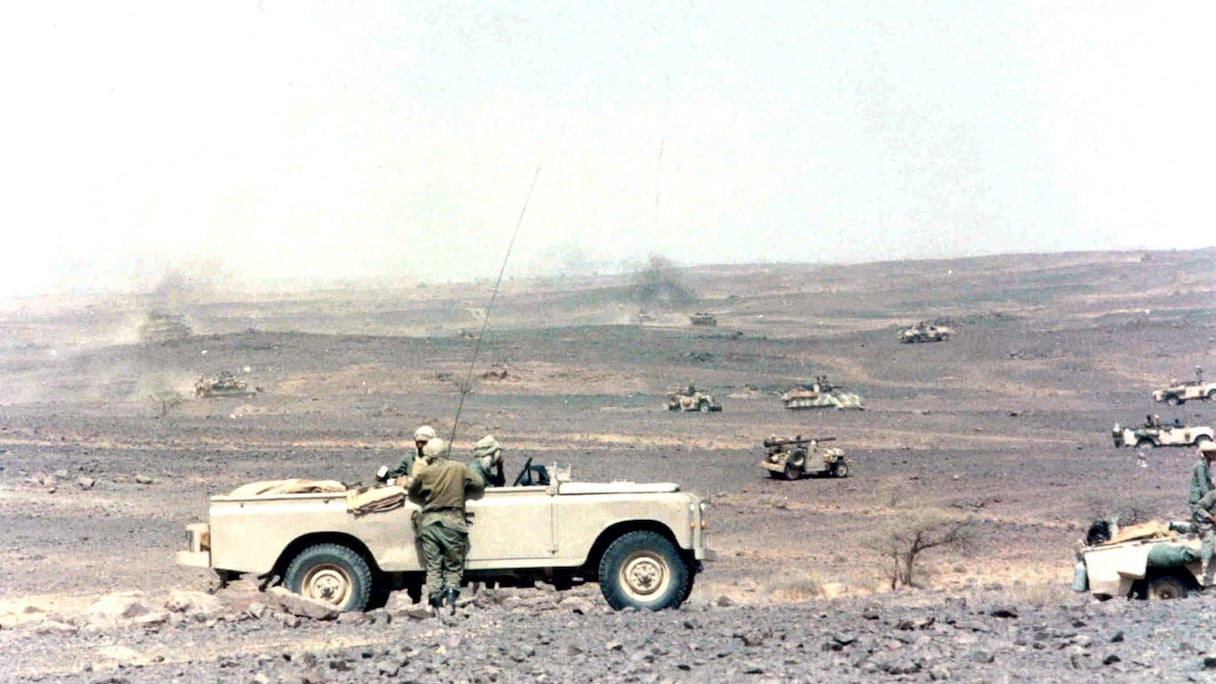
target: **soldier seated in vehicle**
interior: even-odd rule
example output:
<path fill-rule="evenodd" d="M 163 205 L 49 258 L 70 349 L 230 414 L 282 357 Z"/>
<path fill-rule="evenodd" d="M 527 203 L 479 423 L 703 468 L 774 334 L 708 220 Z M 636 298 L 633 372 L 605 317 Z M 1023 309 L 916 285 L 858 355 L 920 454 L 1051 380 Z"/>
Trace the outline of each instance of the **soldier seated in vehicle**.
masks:
<path fill-rule="evenodd" d="M 491 486 L 500 487 L 505 486 L 505 476 L 503 470 L 503 462 L 501 446 L 492 435 L 486 435 L 474 445 L 473 454 L 473 460 L 468 463 L 469 468 L 481 478 L 487 487 Z"/>

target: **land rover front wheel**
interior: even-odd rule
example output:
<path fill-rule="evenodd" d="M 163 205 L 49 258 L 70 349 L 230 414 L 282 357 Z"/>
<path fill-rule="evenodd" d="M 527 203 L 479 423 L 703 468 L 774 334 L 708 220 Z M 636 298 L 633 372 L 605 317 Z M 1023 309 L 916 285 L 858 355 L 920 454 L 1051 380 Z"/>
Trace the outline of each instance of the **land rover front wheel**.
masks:
<path fill-rule="evenodd" d="M 1179 397 L 1175 395 L 1171 395 L 1166 398 L 1167 404 L 1171 406 L 1177 406 L 1182 403 Z"/>
<path fill-rule="evenodd" d="M 599 565 L 599 578 L 602 592 L 608 604 L 614 609 L 633 607 L 655 610 L 678 607 L 687 596 L 692 577 L 688 566 L 672 542 L 660 534 L 650 531 L 634 531 L 625 534 L 613 541 L 604 552 Z"/>
<path fill-rule="evenodd" d="M 368 606 L 372 595 L 373 577 L 367 562 L 356 552 L 348 547 L 337 544 L 319 544 L 305 548 L 292 560 L 286 572 L 284 582 L 286 588 L 305 597 L 324 602 L 344 611 L 364 611 Z"/>
<path fill-rule="evenodd" d="M 847 477 L 849 474 L 849 467 L 847 463 L 843 461 L 837 461 L 834 465 L 832 471 L 835 476 L 841 478 Z"/>

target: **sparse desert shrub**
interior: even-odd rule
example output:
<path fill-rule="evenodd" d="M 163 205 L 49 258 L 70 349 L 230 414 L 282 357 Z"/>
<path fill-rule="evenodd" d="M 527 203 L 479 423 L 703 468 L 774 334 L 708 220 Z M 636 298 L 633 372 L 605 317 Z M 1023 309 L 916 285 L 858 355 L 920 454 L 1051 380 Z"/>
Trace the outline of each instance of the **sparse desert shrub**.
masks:
<path fill-rule="evenodd" d="M 179 406 L 186 401 L 186 395 L 178 390 L 170 389 L 163 389 L 155 392 L 150 399 L 158 409 L 158 417 L 162 418 L 166 416 L 175 408 Z"/>
<path fill-rule="evenodd" d="M 975 526 L 973 518 L 950 516 L 940 511 L 922 508 L 899 513 L 886 517 L 874 531 L 862 540 L 864 546 L 879 553 L 885 562 L 884 572 L 889 582 L 890 589 L 894 590 L 901 586 L 913 586 L 917 569 L 917 564 L 924 552 L 939 547 L 947 548 L 965 546 L 973 539 Z"/>
<path fill-rule="evenodd" d="M 823 597 L 823 583 L 818 576 L 810 575 L 801 576 L 780 578 L 767 588 L 771 593 L 779 595 L 788 600 L 797 601 L 805 601 Z"/>

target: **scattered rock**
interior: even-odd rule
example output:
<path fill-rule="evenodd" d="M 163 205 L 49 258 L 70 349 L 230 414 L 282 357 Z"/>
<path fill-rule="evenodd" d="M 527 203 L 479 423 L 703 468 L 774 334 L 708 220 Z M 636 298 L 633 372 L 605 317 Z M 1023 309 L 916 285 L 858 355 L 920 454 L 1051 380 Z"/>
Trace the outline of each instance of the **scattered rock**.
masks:
<path fill-rule="evenodd" d="M 579 615 L 587 615 L 594 612 L 594 605 L 589 599 L 579 596 L 569 596 L 561 601 L 557 606 L 561 609 L 567 610 Z"/>
<path fill-rule="evenodd" d="M 141 485 L 150 485 L 154 483 L 154 479 L 149 476 L 141 474 L 136 474 L 133 478 L 134 482 Z"/>
<path fill-rule="evenodd" d="M 735 605 L 735 602 L 729 597 L 725 595 L 722 595 L 717 598 L 715 602 L 717 606 L 722 607 L 730 607 Z"/>
<path fill-rule="evenodd" d="M 331 605 L 293 593 L 281 586 L 269 588 L 266 594 L 272 602 L 285 612 L 292 615 L 315 620 L 335 620 L 341 611 Z"/>
<path fill-rule="evenodd" d="M 77 479 L 77 483 L 79 487 L 83 490 L 89 490 L 93 488 L 96 483 L 96 479 L 86 476 L 82 476 Z"/>
<path fill-rule="evenodd" d="M 149 609 L 144 601 L 142 592 L 125 592 L 105 596 L 90 606 L 87 611 L 88 621 L 93 624 L 105 624 L 116 623 L 121 620 L 126 620 L 149 613 Z"/>
<path fill-rule="evenodd" d="M 224 606 L 220 599 L 204 592 L 180 590 L 172 590 L 164 605 L 165 610 L 175 613 L 182 613 L 193 617 L 205 619 L 217 616 L 223 612 Z"/>

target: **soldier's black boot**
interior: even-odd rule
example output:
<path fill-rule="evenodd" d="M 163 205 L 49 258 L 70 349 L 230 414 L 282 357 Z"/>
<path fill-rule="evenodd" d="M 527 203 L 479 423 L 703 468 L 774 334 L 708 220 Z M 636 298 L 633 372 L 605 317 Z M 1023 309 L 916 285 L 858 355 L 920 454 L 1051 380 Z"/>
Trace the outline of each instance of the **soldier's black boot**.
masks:
<path fill-rule="evenodd" d="M 429 599 L 429 606 L 431 614 L 435 616 L 438 616 L 443 605 L 443 594 L 437 594 Z"/>
<path fill-rule="evenodd" d="M 450 614 L 454 615 L 456 611 L 456 603 L 460 593 L 458 589 L 453 588 L 449 588 L 446 593 L 447 601 L 450 607 Z"/>

